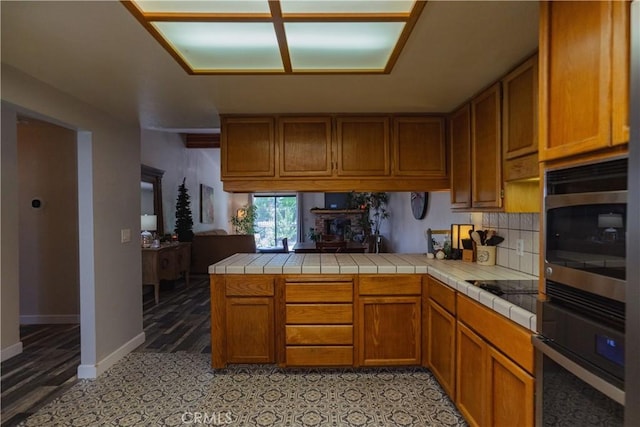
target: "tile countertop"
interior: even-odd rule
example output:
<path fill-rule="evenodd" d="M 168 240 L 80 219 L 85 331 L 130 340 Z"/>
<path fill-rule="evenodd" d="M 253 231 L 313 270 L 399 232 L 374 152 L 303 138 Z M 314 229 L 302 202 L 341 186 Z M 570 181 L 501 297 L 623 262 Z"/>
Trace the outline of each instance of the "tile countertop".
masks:
<path fill-rule="evenodd" d="M 442 282 L 524 327 L 532 331 L 536 331 L 536 314 L 530 312 L 484 290 L 470 284 L 465 280 L 498 280 L 537 279 L 537 277 L 499 266 L 484 266 L 461 261 L 428 259 L 424 254 L 305 254 L 265 254 L 243 253 L 233 255 L 209 267 L 209 274 L 429 274 Z"/>

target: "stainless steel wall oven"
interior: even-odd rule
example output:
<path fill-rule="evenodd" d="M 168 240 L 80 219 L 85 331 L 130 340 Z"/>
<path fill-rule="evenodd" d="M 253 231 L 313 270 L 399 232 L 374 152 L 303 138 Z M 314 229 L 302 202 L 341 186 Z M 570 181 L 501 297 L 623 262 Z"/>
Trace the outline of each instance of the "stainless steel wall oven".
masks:
<path fill-rule="evenodd" d="M 532 339 L 536 350 L 536 421 L 538 426 L 577 425 L 622 425 L 624 418 L 626 254 L 627 190 L 627 159 L 623 158 L 603 162 L 547 171 L 545 178 L 544 228 L 545 232 L 545 286 L 546 300 L 538 302 L 538 335 Z"/>
<path fill-rule="evenodd" d="M 545 261 L 545 278 L 557 282 L 608 298 L 624 301 L 625 293 L 627 190 L 627 158 L 563 169 L 547 171 L 545 178 L 545 245 L 544 249 Z"/>

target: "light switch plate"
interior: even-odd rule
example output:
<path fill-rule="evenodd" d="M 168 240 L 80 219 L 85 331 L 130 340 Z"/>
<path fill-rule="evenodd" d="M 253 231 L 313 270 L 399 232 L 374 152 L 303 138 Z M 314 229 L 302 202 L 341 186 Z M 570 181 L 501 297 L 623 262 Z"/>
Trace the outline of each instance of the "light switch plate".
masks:
<path fill-rule="evenodd" d="M 121 229 L 121 243 L 127 243 L 131 241 L 131 229 L 127 229 L 129 228 L 125 229 Z"/>

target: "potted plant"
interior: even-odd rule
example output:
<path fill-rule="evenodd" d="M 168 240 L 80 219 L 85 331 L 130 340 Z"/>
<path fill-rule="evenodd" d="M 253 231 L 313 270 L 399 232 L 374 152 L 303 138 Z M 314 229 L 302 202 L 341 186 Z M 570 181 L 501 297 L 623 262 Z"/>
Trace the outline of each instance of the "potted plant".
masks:
<path fill-rule="evenodd" d="M 321 233 L 319 233 L 312 227 L 310 227 L 309 231 L 308 236 L 310 240 L 316 243 L 321 239 Z"/>
<path fill-rule="evenodd" d="M 236 215 L 231 217 L 230 221 L 234 228 L 236 234 L 255 234 L 255 222 L 257 214 L 257 207 L 254 205 L 245 205 L 237 211 Z"/>
<path fill-rule="evenodd" d="M 192 215 L 190 205 L 190 197 L 185 184 L 186 176 L 178 189 L 178 195 L 176 205 L 176 221 L 174 230 L 177 235 L 179 241 L 184 242 L 191 242 L 193 239 L 193 233 L 192 229 L 193 223 Z"/>
<path fill-rule="evenodd" d="M 368 192 L 360 193 L 352 192 L 350 199 L 351 206 L 355 208 L 362 209 L 363 213 L 360 224 L 363 230 L 364 238 L 369 240 L 371 245 L 370 251 L 375 252 L 379 252 L 381 239 L 380 234 L 380 228 L 383 222 L 391 216 L 387 208 L 388 200 L 388 194 L 385 192 Z"/>

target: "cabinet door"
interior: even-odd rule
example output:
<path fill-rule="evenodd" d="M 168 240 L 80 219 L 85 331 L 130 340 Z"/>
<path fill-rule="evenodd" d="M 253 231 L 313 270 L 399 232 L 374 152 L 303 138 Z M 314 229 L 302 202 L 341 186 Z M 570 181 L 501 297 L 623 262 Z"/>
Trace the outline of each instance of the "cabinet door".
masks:
<path fill-rule="evenodd" d="M 630 1 L 615 1 L 612 3 L 613 15 L 612 66 L 612 144 L 617 145 L 629 142 L 629 72 L 630 50 Z"/>
<path fill-rule="evenodd" d="M 500 208 L 502 204 L 501 191 L 502 187 L 501 140 L 500 88 L 500 83 L 498 82 L 471 101 L 471 126 L 472 148 L 472 208 Z"/>
<path fill-rule="evenodd" d="M 485 425 L 486 407 L 489 401 L 486 391 L 487 344 L 481 338 L 462 323 L 457 321 L 456 381 L 456 395 L 455 402 L 460 411 L 471 426 L 478 426 Z"/>
<path fill-rule="evenodd" d="M 337 117 L 336 122 L 337 172 L 338 176 L 362 176 L 377 177 L 388 176 L 390 172 L 389 133 L 389 117 Z"/>
<path fill-rule="evenodd" d="M 419 365 L 421 360 L 421 297 L 416 295 L 411 297 L 360 297 L 359 302 L 359 344 L 360 364 L 364 366 L 403 365 Z"/>
<path fill-rule="evenodd" d="M 182 243 L 177 247 L 176 254 L 176 270 L 178 274 L 189 271 L 190 267 L 191 243 Z"/>
<path fill-rule="evenodd" d="M 393 121 L 393 130 L 394 176 L 439 177 L 446 177 L 447 172 L 446 163 L 446 156 L 444 119 L 439 117 L 395 117 Z"/>
<path fill-rule="evenodd" d="M 275 363 L 274 304 L 273 298 L 265 297 L 226 297 L 226 335 L 227 363 Z"/>
<path fill-rule="evenodd" d="M 332 172 L 332 145 L 331 117 L 282 117 L 278 119 L 279 151 L 280 165 L 279 176 L 287 177 L 331 176 Z"/>
<path fill-rule="evenodd" d="M 611 104 L 610 93 L 611 71 L 611 10 L 613 2 L 605 1 L 600 2 L 562 1 L 558 2 L 541 2 L 540 41 L 541 81 L 540 90 L 540 160 L 551 160 L 604 148 L 611 144 Z"/>
<path fill-rule="evenodd" d="M 163 248 L 157 252 L 158 267 L 158 280 L 174 280 L 178 277 L 179 273 L 177 266 L 177 251 L 171 247 L 166 247 L 168 248 Z"/>
<path fill-rule="evenodd" d="M 455 337 L 456 319 L 439 305 L 431 299 L 429 299 L 428 306 L 428 346 L 427 353 L 428 366 L 447 394 L 453 399 L 455 398 Z"/>
<path fill-rule="evenodd" d="M 503 78 L 502 83 L 503 90 L 502 111 L 502 129 L 503 158 L 507 160 L 538 152 L 537 128 L 538 70 L 537 54 L 525 62 Z"/>
<path fill-rule="evenodd" d="M 275 152 L 274 119 L 270 117 L 228 117 L 222 119 L 221 141 L 222 178 L 229 177 L 275 177 Z"/>
<path fill-rule="evenodd" d="M 470 108 L 469 103 L 465 105 L 449 117 L 449 134 L 451 150 L 450 177 L 451 175 L 451 203 L 453 208 L 471 208 L 471 157 Z"/>
<path fill-rule="evenodd" d="M 508 427 L 513 426 L 529 427 L 534 425 L 534 378 L 495 349 L 489 346 L 488 355 L 488 381 L 489 389 L 487 394 L 491 399 L 488 408 L 488 418 L 487 425 Z"/>

